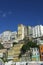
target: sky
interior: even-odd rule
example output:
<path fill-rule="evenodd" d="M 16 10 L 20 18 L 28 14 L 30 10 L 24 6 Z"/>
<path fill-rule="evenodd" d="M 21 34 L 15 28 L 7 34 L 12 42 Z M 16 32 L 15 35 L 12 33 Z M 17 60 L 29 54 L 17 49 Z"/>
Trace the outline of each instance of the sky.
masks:
<path fill-rule="evenodd" d="M 27 26 L 30 25 L 28 26 L 33 26 L 42 24 L 43 26 L 43 0 L 0 0 L 0 33 L 1 33 L 6 30 L 17 31 L 18 24 L 23 24 Z"/>

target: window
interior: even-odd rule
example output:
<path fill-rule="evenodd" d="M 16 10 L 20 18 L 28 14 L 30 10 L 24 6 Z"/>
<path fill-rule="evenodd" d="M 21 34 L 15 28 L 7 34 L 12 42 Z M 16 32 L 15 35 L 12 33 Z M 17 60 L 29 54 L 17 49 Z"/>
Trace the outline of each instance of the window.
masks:
<path fill-rule="evenodd" d="M 41 49 L 42 51 L 42 48 Z"/>
<path fill-rule="evenodd" d="M 43 56 L 43 53 L 42 54 Z"/>

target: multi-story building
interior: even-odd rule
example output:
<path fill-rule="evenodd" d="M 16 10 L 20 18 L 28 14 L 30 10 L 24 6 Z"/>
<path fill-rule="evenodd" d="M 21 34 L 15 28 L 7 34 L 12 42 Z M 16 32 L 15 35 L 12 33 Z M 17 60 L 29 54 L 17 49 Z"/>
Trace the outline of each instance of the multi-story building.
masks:
<path fill-rule="evenodd" d="M 15 30 L 13 33 L 12 31 L 11 37 L 12 38 L 10 38 L 12 42 L 18 42 L 17 37 L 17 32 Z"/>
<path fill-rule="evenodd" d="M 41 45 L 39 44 L 43 45 L 43 39 L 39 38 L 36 39 L 38 45 Z"/>
<path fill-rule="evenodd" d="M 14 32 L 8 31 L 4 31 L 1 35 L 0 33 L 0 38 L 2 41 L 3 42 L 7 42 L 12 41 L 10 42 L 15 42 L 16 39 L 17 41 L 17 32 L 15 30 Z"/>
<path fill-rule="evenodd" d="M 18 38 L 19 40 L 23 40 L 27 35 L 27 27 L 21 24 L 19 24 L 18 27 Z"/>
<path fill-rule="evenodd" d="M 43 26 L 42 25 L 38 25 L 32 28 L 32 37 L 34 38 L 38 38 L 42 36 L 43 36 Z"/>
<path fill-rule="evenodd" d="M 3 42 L 8 41 L 10 41 L 11 33 L 11 31 L 4 31 L 2 34 L 2 40 Z"/>
<path fill-rule="evenodd" d="M 21 40 L 24 38 L 24 25 L 20 24 L 18 26 L 18 39 Z"/>
<path fill-rule="evenodd" d="M 13 32 L 9 31 L 5 31 L 1 34 L 0 35 L 0 41 L 2 45 L 3 43 L 4 48 L 11 48 L 13 46 L 13 42 L 18 42 L 17 37 L 17 32 L 15 31 Z"/>
<path fill-rule="evenodd" d="M 27 35 L 30 37 L 32 37 L 32 27 L 31 26 L 27 26 Z"/>
<path fill-rule="evenodd" d="M 25 27 L 24 25 L 24 38 L 28 36 L 27 31 L 28 30 L 26 25 Z"/>
<path fill-rule="evenodd" d="M 38 48 L 32 48 L 32 61 L 40 61 L 40 57 L 39 50 Z"/>

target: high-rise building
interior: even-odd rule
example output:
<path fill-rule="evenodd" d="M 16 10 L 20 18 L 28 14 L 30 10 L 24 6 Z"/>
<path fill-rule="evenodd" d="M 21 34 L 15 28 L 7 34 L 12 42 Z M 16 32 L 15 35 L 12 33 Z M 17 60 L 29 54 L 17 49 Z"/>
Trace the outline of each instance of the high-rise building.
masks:
<path fill-rule="evenodd" d="M 24 38 L 24 25 L 20 24 L 18 26 L 18 39 L 21 40 Z"/>
<path fill-rule="evenodd" d="M 32 37 L 32 27 L 31 26 L 27 26 L 27 33 L 28 37 Z"/>
<path fill-rule="evenodd" d="M 33 38 L 37 38 L 43 36 L 43 26 L 42 25 L 38 25 L 32 28 L 32 36 Z"/>
<path fill-rule="evenodd" d="M 16 42 L 18 42 L 17 37 L 17 32 L 15 30 L 13 33 L 12 31 L 11 37 L 11 41 Z"/>
<path fill-rule="evenodd" d="M 24 37 L 27 37 L 27 26 L 24 26 Z"/>
<path fill-rule="evenodd" d="M 27 35 L 27 27 L 21 24 L 19 24 L 18 27 L 18 38 L 19 40 L 23 40 Z"/>

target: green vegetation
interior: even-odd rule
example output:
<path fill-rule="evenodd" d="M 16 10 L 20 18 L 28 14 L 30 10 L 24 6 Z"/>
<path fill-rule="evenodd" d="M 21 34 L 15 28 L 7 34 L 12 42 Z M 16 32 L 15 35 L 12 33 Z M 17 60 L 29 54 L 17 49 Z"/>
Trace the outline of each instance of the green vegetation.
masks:
<path fill-rule="evenodd" d="M 0 43 L 0 49 L 4 49 L 3 45 Z"/>
<path fill-rule="evenodd" d="M 37 45 L 38 44 L 31 41 L 27 41 L 29 42 L 25 43 L 21 49 L 21 54 L 20 52 L 19 59 L 24 53 L 25 55 L 26 51 L 30 50 L 30 48 L 36 48 L 34 47 L 39 48 L 39 46 Z M 30 53 L 30 57 L 32 55 L 31 51 Z"/>

